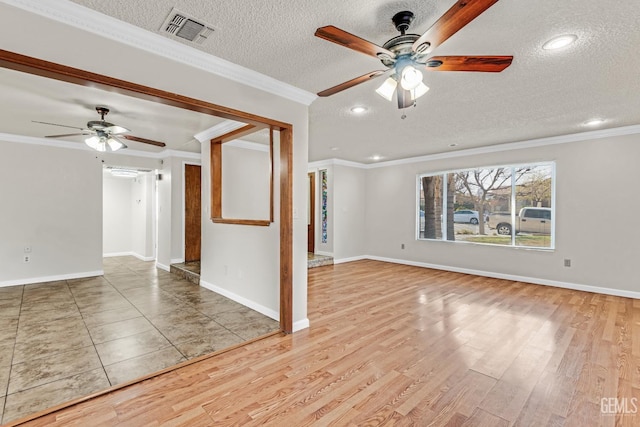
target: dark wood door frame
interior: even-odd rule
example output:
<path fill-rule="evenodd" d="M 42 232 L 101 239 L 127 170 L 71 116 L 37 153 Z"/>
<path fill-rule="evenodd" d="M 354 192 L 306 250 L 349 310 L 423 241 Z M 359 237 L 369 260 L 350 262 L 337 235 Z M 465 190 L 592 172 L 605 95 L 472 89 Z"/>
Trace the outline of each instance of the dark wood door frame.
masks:
<path fill-rule="evenodd" d="M 278 121 L 166 91 L 47 61 L 0 49 L 0 66 L 5 68 L 66 82 L 99 89 L 202 113 L 227 119 L 234 120 L 257 126 L 266 126 L 280 131 L 280 168 L 279 172 L 280 182 L 280 326 L 283 332 L 290 334 L 293 330 L 293 309 L 292 304 L 293 280 L 293 125 Z"/>

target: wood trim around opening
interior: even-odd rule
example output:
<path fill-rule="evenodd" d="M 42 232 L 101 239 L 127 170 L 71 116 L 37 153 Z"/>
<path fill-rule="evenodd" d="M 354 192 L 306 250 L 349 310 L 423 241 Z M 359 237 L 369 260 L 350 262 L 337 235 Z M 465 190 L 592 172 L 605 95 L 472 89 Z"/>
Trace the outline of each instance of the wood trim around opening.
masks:
<path fill-rule="evenodd" d="M 210 144 L 211 188 L 211 221 L 215 223 L 256 226 L 270 226 L 274 221 L 274 156 L 273 152 L 274 148 L 274 130 L 273 126 L 269 128 L 269 135 L 270 139 L 269 148 L 269 219 L 252 219 L 230 218 L 223 216 L 222 199 L 223 186 L 222 181 L 222 172 L 223 162 L 222 145 L 225 143 L 264 128 L 248 125 L 215 138 L 211 139 Z"/>
<path fill-rule="evenodd" d="M 266 125 L 281 132 L 280 153 L 280 275 L 280 329 L 287 334 L 293 331 L 293 308 L 292 304 L 293 286 L 293 221 L 292 217 L 293 207 L 293 177 L 292 173 L 293 155 L 293 126 L 289 124 L 221 106 L 204 101 L 134 83 L 39 59 L 0 49 L 0 67 L 10 69 L 69 83 L 96 88 L 137 98 L 173 106 L 210 115 L 243 122 L 261 127 Z"/>
<path fill-rule="evenodd" d="M 293 127 L 288 127 L 280 130 L 280 201 L 281 205 L 280 214 L 280 241 L 292 242 L 290 245 L 280 245 L 280 266 L 281 282 L 293 283 L 293 168 Z M 292 292 L 283 292 L 283 288 L 281 285 L 280 290 L 280 325 L 284 333 L 293 333 L 293 296 Z M 290 206 L 290 209 L 282 209 L 282 206 Z"/>

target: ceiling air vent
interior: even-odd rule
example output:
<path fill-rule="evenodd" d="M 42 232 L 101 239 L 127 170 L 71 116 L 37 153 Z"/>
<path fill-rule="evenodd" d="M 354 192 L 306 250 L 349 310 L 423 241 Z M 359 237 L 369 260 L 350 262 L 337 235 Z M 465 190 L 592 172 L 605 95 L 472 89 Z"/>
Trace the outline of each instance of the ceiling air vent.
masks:
<path fill-rule="evenodd" d="M 214 30 L 212 26 L 202 22 L 189 15 L 179 11 L 174 8 L 170 13 L 160 29 L 161 32 L 166 33 L 174 37 L 193 42 L 199 44 L 203 44 Z"/>

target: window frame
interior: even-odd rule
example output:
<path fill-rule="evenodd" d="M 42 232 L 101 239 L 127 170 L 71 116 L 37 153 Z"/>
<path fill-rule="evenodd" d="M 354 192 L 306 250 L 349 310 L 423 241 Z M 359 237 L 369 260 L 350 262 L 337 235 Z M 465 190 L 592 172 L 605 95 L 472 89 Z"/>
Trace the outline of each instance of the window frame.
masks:
<path fill-rule="evenodd" d="M 472 167 L 456 169 L 450 169 L 431 172 L 418 173 L 416 177 L 415 240 L 423 242 L 446 242 L 517 249 L 523 250 L 555 251 L 556 217 L 556 162 L 553 160 L 522 163 L 518 163 Z M 515 220 L 518 212 L 517 207 L 516 179 L 514 179 L 513 171 L 519 168 L 532 167 L 537 167 L 544 166 L 550 168 L 551 185 L 550 208 L 551 221 L 550 238 L 550 246 L 528 246 L 516 244 L 516 233 L 512 231 L 510 244 L 487 243 L 458 240 L 449 240 L 447 234 L 447 220 L 446 215 L 442 215 L 441 223 L 442 237 L 436 239 L 420 237 L 421 215 L 422 177 L 441 176 L 443 184 L 442 212 L 446 212 L 447 196 L 447 174 L 452 174 L 483 169 L 510 169 L 511 179 L 510 211 L 511 217 L 511 224 L 515 224 Z M 425 212 L 422 218 L 426 216 Z"/>

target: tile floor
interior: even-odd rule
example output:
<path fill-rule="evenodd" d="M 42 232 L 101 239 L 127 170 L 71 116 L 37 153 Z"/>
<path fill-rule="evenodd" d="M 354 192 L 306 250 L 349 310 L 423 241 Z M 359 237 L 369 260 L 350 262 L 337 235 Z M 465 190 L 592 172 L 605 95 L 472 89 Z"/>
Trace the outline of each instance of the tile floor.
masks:
<path fill-rule="evenodd" d="M 333 257 L 308 252 L 308 268 L 312 268 L 329 265 L 333 265 L 334 261 Z"/>
<path fill-rule="evenodd" d="M 171 264 L 170 267 L 170 272 L 191 282 L 195 284 L 200 284 L 200 264 L 199 260 L 194 262 Z"/>
<path fill-rule="evenodd" d="M 278 322 L 213 292 L 156 268 L 153 262 L 142 262 L 130 256 L 104 259 L 104 276 L 89 278 L 0 288 L 0 420 L 5 423 L 45 408 L 86 395 L 167 367 L 183 361 L 251 339 L 279 329 Z"/>

